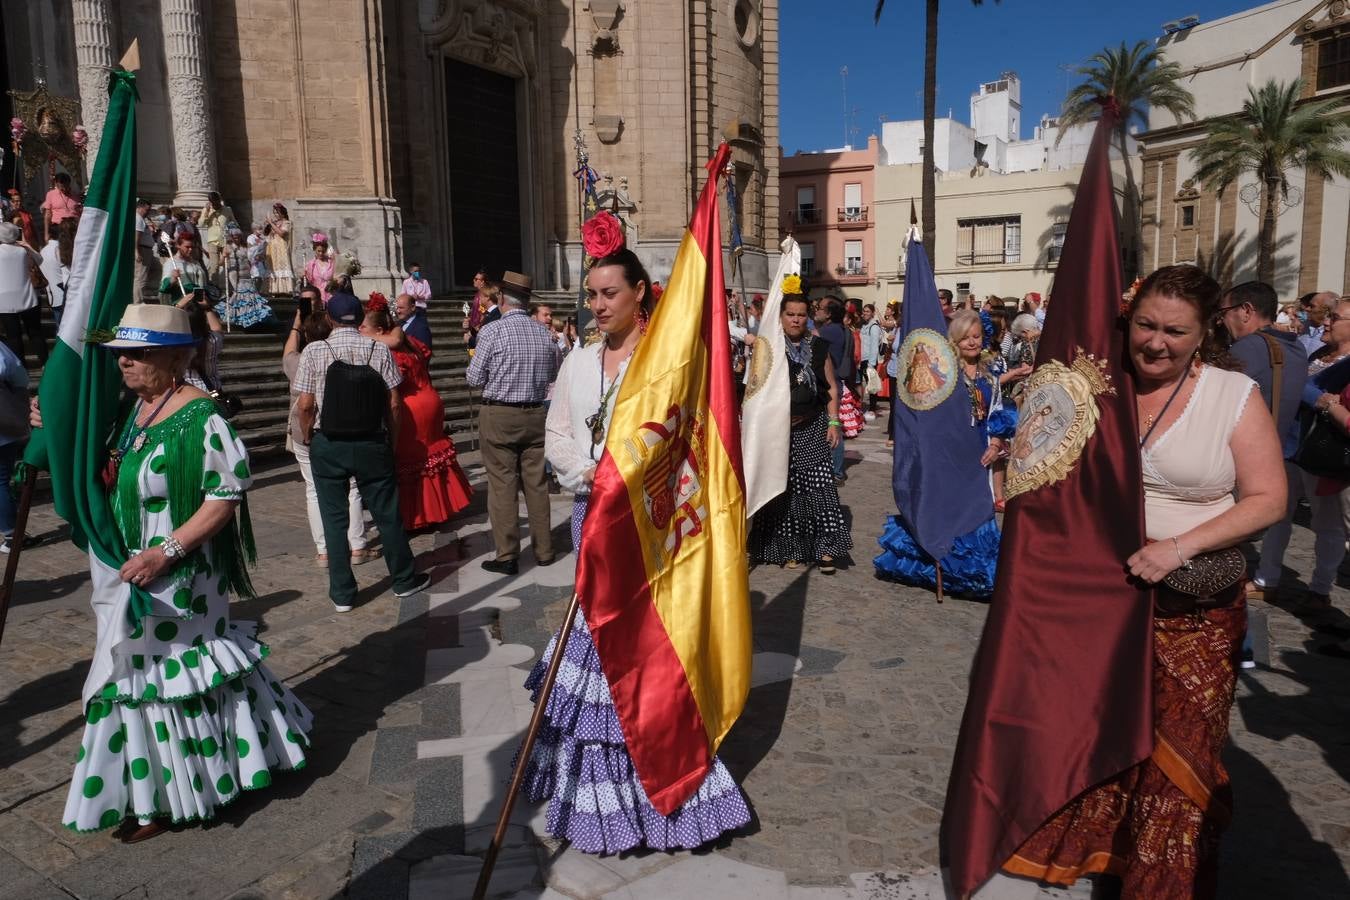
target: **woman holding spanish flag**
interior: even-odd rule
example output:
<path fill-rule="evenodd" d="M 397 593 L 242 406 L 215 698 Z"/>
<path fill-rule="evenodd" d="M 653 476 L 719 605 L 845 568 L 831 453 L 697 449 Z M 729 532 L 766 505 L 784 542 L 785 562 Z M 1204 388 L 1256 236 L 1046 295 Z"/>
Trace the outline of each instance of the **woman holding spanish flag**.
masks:
<path fill-rule="evenodd" d="M 555 837 L 568 839 L 576 849 L 589 853 L 614 854 L 640 846 L 663 850 L 695 848 L 747 824 L 751 817 L 739 787 L 720 760 L 715 760 L 701 785 L 685 803 L 668 816 L 655 810 L 637 776 L 589 628 L 579 611 L 564 649 L 565 657 L 547 704 L 546 717 L 526 768 L 523 791 L 532 801 L 550 800 L 547 825 Z M 636 254 L 625 247 L 621 225 L 610 213 L 599 213 L 582 229 L 586 252 L 594 261 L 585 282 L 589 304 L 603 339 L 567 355 L 558 374 L 547 420 L 545 452 L 561 485 L 576 494 L 571 526 L 573 545 L 579 548 L 591 487 L 602 456 L 618 393 L 634 351 L 642 340 L 653 304 L 650 278 Z M 559 637 L 555 635 L 525 682 L 537 698 Z"/>

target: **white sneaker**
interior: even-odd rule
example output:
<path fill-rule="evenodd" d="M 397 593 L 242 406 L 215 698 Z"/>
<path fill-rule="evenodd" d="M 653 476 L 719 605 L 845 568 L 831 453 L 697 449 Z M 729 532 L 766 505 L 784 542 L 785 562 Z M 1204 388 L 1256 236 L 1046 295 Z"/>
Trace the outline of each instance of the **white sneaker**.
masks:
<path fill-rule="evenodd" d="M 863 419 L 869 422 L 873 421 L 877 418 L 875 413 L 869 411 L 864 413 Z"/>
<path fill-rule="evenodd" d="M 352 611 L 354 607 L 351 605 L 340 605 L 335 603 L 334 608 L 335 612 L 340 613 L 346 613 Z"/>
<path fill-rule="evenodd" d="M 394 595 L 399 598 L 407 598 L 425 590 L 432 584 L 432 576 L 428 573 L 423 573 L 412 586 L 401 590 L 394 590 Z"/>

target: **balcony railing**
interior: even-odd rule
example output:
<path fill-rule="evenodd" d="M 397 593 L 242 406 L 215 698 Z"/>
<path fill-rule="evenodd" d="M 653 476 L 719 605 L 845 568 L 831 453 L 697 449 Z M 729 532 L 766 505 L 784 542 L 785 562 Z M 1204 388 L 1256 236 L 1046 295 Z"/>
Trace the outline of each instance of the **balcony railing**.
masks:
<path fill-rule="evenodd" d="M 856 282 L 864 282 L 868 280 L 868 264 L 864 262 L 858 262 L 838 265 L 833 269 L 839 282 L 843 283 Z"/>
<path fill-rule="evenodd" d="M 800 207 L 794 211 L 792 216 L 794 225 L 801 226 L 809 226 L 820 225 L 822 222 L 822 210 L 814 207 Z"/>
<path fill-rule="evenodd" d="M 859 207 L 837 207 L 837 223 L 842 226 L 866 226 L 869 221 L 869 209 L 865 206 Z"/>

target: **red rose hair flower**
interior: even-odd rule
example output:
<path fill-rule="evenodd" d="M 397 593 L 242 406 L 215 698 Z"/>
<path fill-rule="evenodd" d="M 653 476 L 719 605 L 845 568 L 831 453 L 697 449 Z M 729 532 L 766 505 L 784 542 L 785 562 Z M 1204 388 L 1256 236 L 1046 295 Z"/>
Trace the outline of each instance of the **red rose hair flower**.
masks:
<path fill-rule="evenodd" d="M 602 211 L 591 217 L 582 227 L 582 240 L 585 253 L 593 259 L 601 259 L 625 248 L 625 240 L 622 225 L 612 213 Z"/>
<path fill-rule="evenodd" d="M 387 298 L 381 292 L 372 292 L 369 296 L 368 300 L 365 305 L 365 311 L 372 312 L 388 309 L 389 305 Z"/>

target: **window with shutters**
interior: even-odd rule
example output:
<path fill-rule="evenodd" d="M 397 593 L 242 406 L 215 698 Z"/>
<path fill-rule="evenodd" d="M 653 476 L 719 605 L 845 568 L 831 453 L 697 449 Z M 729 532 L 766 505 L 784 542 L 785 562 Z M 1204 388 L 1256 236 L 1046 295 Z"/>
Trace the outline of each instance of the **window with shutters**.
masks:
<path fill-rule="evenodd" d="M 809 278 L 815 275 L 815 246 L 813 242 L 804 242 L 799 244 L 801 256 L 801 275 L 805 278 Z"/>
<path fill-rule="evenodd" d="M 848 276 L 866 275 L 866 271 L 864 267 L 862 241 L 858 240 L 849 240 L 844 242 L 844 253 L 845 259 L 844 274 Z"/>
<path fill-rule="evenodd" d="M 1325 90 L 1350 84 L 1350 35 L 1342 35 L 1318 43 L 1317 90 Z"/>
<path fill-rule="evenodd" d="M 805 225 L 820 224 L 821 219 L 819 210 L 816 205 L 815 186 L 802 186 L 797 188 L 797 209 L 796 220 L 798 224 Z"/>
<path fill-rule="evenodd" d="M 1049 248 L 1048 262 L 1052 264 L 1057 263 L 1061 257 L 1062 253 L 1065 236 L 1067 232 L 1067 222 L 1059 222 L 1052 225 L 1051 241 Z"/>
<path fill-rule="evenodd" d="M 1021 224 L 1020 215 L 1006 216 L 960 219 L 957 223 L 956 245 L 957 249 L 957 264 L 963 266 L 981 266 L 1020 263 L 1021 247 Z"/>

